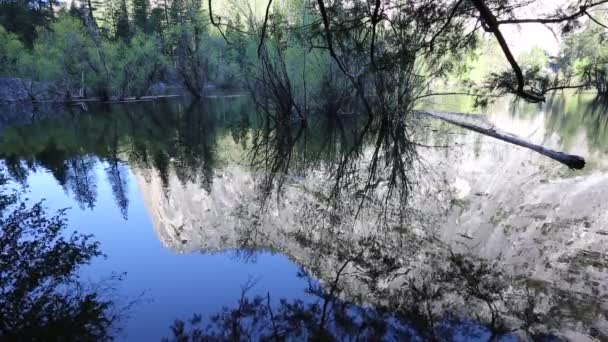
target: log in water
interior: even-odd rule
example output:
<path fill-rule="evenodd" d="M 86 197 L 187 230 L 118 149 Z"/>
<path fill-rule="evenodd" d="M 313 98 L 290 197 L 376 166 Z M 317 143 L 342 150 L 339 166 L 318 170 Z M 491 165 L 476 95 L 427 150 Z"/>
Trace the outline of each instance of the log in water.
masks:
<path fill-rule="evenodd" d="M 458 120 L 454 117 L 466 115 L 467 114 L 438 111 L 426 111 L 416 111 L 420 114 L 426 115 L 482 134 L 513 144 L 524 147 L 546 156 L 566 165 L 571 168 L 579 170 L 584 168 L 586 162 L 584 158 L 580 156 L 567 154 L 562 152 L 551 150 L 539 145 L 534 144 L 509 134 L 505 132 L 501 132 L 493 128 L 486 128 Z"/>

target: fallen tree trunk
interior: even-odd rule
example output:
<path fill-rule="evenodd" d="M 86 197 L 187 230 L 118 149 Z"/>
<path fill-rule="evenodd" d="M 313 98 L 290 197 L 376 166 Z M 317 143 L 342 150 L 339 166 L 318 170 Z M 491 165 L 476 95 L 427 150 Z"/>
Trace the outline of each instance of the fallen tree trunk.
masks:
<path fill-rule="evenodd" d="M 457 120 L 454 116 L 462 116 L 467 114 L 436 111 L 416 111 L 420 114 L 423 114 L 449 123 L 458 126 L 519 146 L 529 149 L 555 160 L 573 169 L 579 170 L 584 168 L 585 164 L 585 159 L 582 157 L 548 149 L 539 145 L 528 142 L 505 132 L 500 132 L 493 128 L 486 128 L 470 123 Z"/>

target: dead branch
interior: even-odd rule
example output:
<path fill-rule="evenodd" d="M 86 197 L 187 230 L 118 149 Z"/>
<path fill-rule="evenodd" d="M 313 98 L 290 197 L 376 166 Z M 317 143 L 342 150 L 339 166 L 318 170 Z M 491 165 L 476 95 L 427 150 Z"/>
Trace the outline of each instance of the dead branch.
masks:
<path fill-rule="evenodd" d="M 585 159 L 582 157 L 548 149 L 542 146 L 531 143 L 509 134 L 505 132 L 501 132 L 493 128 L 484 128 L 479 126 L 454 119 L 453 116 L 458 115 L 465 115 L 467 114 L 436 111 L 417 111 L 417 113 L 429 116 L 449 123 L 467 129 L 516 145 L 529 149 L 555 160 L 573 169 L 579 170 L 584 168 L 585 164 Z"/>

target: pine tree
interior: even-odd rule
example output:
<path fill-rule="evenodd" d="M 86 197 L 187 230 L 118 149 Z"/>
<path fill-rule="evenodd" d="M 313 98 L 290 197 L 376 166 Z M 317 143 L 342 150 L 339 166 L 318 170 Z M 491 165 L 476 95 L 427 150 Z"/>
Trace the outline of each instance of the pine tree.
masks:
<path fill-rule="evenodd" d="M 76 18 L 78 18 L 82 19 L 82 13 L 79 9 L 76 3 L 76 1 L 71 1 L 70 6 L 68 10 L 68 14 Z"/>
<path fill-rule="evenodd" d="M 93 6 L 95 11 L 94 16 L 95 20 L 99 23 L 99 27 L 102 33 L 108 37 L 112 37 L 116 28 L 116 0 L 91 0 Z"/>
<path fill-rule="evenodd" d="M 37 36 L 37 27 L 48 27 L 54 18 L 52 2 L 31 0 L 20 0 L 18 1 L 0 1 L 0 24 L 9 32 L 16 34 L 26 45 L 31 46 Z"/>
<path fill-rule="evenodd" d="M 183 23 L 184 15 L 185 15 L 186 7 L 184 1 L 185 0 L 172 0 L 169 6 L 170 25 L 176 25 L 182 23 Z"/>
<path fill-rule="evenodd" d="M 126 0 L 119 0 L 119 5 L 117 9 L 116 15 L 115 30 L 115 36 L 117 39 L 121 39 L 125 41 L 129 41 L 131 35 L 130 28 L 128 13 Z"/>
<path fill-rule="evenodd" d="M 144 32 L 149 33 L 151 30 L 149 19 L 149 12 L 150 4 L 149 0 L 132 0 L 133 12 L 133 23 L 136 28 Z"/>
<path fill-rule="evenodd" d="M 157 33 L 162 36 L 164 32 L 165 24 L 165 10 L 160 7 L 156 7 L 151 10 L 149 21 L 149 29 L 151 33 Z"/>

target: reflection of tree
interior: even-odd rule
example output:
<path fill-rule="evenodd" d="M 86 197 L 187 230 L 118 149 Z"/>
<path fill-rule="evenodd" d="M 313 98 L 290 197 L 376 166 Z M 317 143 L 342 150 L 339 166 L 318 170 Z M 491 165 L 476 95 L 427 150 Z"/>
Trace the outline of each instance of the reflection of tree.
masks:
<path fill-rule="evenodd" d="M 12 341 L 77 340 L 110 340 L 118 316 L 112 313 L 114 306 L 113 302 L 106 298 L 107 293 L 102 286 L 88 287 L 79 281 L 77 274 L 81 266 L 89 263 L 92 259 L 101 255 L 98 243 L 91 241 L 90 237 L 76 233 L 70 236 L 65 234 L 66 223 L 63 210 L 52 216 L 47 215 L 46 210 L 41 202 L 30 206 L 22 202 L 19 193 L 11 193 L 6 189 L 4 177 L 0 183 L 0 340 Z"/>
<path fill-rule="evenodd" d="M 373 73 L 350 77 L 356 91 L 348 91 L 351 87 L 344 77 L 338 77 L 339 71 L 333 70 L 334 75 L 328 76 L 341 78 L 342 82 L 322 82 L 322 91 L 312 98 L 299 96 L 295 88 L 295 81 L 286 68 L 285 46 L 281 44 L 283 35 L 279 33 L 262 46 L 261 65 L 258 69 L 253 86 L 253 97 L 265 123 L 254 137 L 251 158 L 253 166 L 265 172 L 262 187 L 267 198 L 270 190 L 275 190 L 280 195 L 285 180 L 292 176 L 300 176 L 318 166 L 326 167 L 334 182 L 331 198 L 336 203 L 342 201 L 342 196 L 357 194 L 362 202 L 381 193 L 384 200 L 396 198 L 403 204 L 407 202 L 411 188 L 410 172 L 416 156 L 415 146 L 411 140 L 413 100 L 426 81 L 418 75 L 412 72 L 415 59 L 409 52 L 396 53 L 402 57 L 393 63 L 382 68 L 372 67 Z M 365 120 L 347 129 L 341 121 L 350 114 Z M 309 158 L 315 152 L 328 153 L 332 158 L 330 162 L 319 165 L 322 154 Z M 357 40 L 351 31 L 344 33 L 346 39 Z M 417 32 L 408 32 L 413 40 L 419 38 Z M 355 49 L 348 55 L 354 58 L 360 51 Z M 318 126 L 324 126 L 325 130 L 318 130 Z M 404 18 L 394 18 L 400 22 Z M 316 129 L 317 133 L 308 134 Z"/>
<path fill-rule="evenodd" d="M 179 180 L 183 183 L 199 181 L 205 190 L 210 191 L 213 178 L 213 169 L 215 161 L 214 148 L 216 135 L 215 132 L 215 123 L 208 111 L 208 104 L 201 102 L 193 102 L 188 107 L 180 116 L 177 131 L 177 141 L 174 160 L 174 165 L 176 174 Z"/>
<path fill-rule="evenodd" d="M 549 98 L 549 102 L 546 125 L 548 131 L 558 133 L 566 148 L 574 147 L 577 142 L 576 139 L 581 133 L 587 137 L 588 147 L 591 151 L 604 151 L 608 145 L 608 118 L 605 114 L 608 109 L 608 103 L 604 98 L 581 94 L 573 96 L 562 95 Z"/>
<path fill-rule="evenodd" d="M 128 213 L 128 206 L 129 202 L 128 195 L 127 172 L 126 167 L 123 163 L 118 160 L 110 160 L 106 169 L 107 177 L 112 189 L 112 191 L 116 204 L 120 210 L 124 218 L 127 219 Z"/>
<path fill-rule="evenodd" d="M 127 175 L 126 166 L 119 160 L 119 145 L 118 136 L 115 133 L 114 137 L 114 143 L 111 147 L 111 154 L 107 161 L 108 165 L 106 168 L 107 177 L 112 189 L 112 191 L 116 204 L 120 210 L 125 220 L 128 218 L 128 206 L 129 202 L 128 195 Z M 116 133 L 116 130 L 113 131 Z"/>
<path fill-rule="evenodd" d="M 240 118 L 238 121 L 234 122 L 230 125 L 230 129 L 233 140 L 235 144 L 239 144 L 243 150 L 248 150 L 247 139 L 247 134 L 250 128 L 251 123 L 247 112 L 242 111 L 239 114 Z"/>
<path fill-rule="evenodd" d="M 51 171 L 53 175 L 58 182 L 62 186 L 66 185 L 68 173 L 65 153 L 57 147 L 57 145 L 53 140 L 38 154 L 38 159 L 41 166 Z"/>
<path fill-rule="evenodd" d="M 69 191 L 71 191 L 75 199 L 82 208 L 87 207 L 90 209 L 94 209 L 96 202 L 97 188 L 95 172 L 94 168 L 96 164 L 95 157 L 87 156 L 73 158 L 67 161 L 68 167 L 68 174 L 66 180 L 66 185 Z"/>
<path fill-rule="evenodd" d="M 357 254 L 332 264 L 332 270 L 314 270 L 325 274 L 320 283 L 311 278 L 303 271 L 299 275 L 309 280 L 302 299 L 272 301 L 270 293 L 265 296 L 252 296 L 247 293 L 255 286 L 249 282 L 243 286 L 241 296 L 234 307 L 226 307 L 206 320 L 198 314 L 188 321 L 176 320 L 171 329 L 172 337 L 166 341 L 247 340 L 325 340 L 331 341 L 370 340 L 446 341 L 469 340 L 491 341 L 522 335 L 534 340 L 551 336 L 570 322 L 569 309 L 555 302 L 563 299 L 564 294 L 554 290 L 540 290 L 523 281 L 512 278 L 488 262 L 465 255 L 453 253 L 439 245 L 427 255 L 429 264 L 418 270 L 414 260 L 403 261 L 400 255 L 392 255 L 383 251 L 385 245 L 370 238 L 358 242 L 352 252 Z M 597 314 L 600 306 L 590 298 L 570 297 L 572 301 Z M 334 242 L 330 244 L 337 254 L 349 248 Z M 591 335 L 593 329 L 586 323 L 576 327 Z M 353 292 L 363 286 L 359 296 Z M 319 255 L 323 260 L 334 256 Z"/>
<path fill-rule="evenodd" d="M 283 189 L 287 205 L 281 207 L 270 201 L 271 210 L 285 210 L 287 217 L 278 220 L 268 219 L 251 205 L 237 208 L 240 227 L 230 232 L 237 234 L 232 246 L 253 251 L 263 248 L 277 249 L 289 255 L 322 285 L 314 306 L 307 302 L 284 301 L 272 307 L 274 318 L 270 317 L 269 308 L 264 309 L 267 298 L 248 297 L 247 305 L 258 306 L 243 313 L 231 306 L 213 318 L 210 330 L 203 325 L 197 325 L 202 335 L 233 337 L 230 330 L 222 329 L 226 326 L 241 326 L 244 339 L 264 336 L 273 339 L 273 326 L 282 327 L 279 336 L 286 339 L 314 336 L 321 330 L 323 298 L 334 298 L 336 303 L 329 302 L 330 311 L 340 312 L 334 305 L 344 305 L 348 314 L 363 308 L 375 308 L 350 318 L 341 316 L 328 321 L 346 319 L 350 327 L 368 318 L 368 326 L 376 326 L 378 321 L 387 326 L 386 331 L 398 331 L 398 336 L 413 336 L 421 340 L 449 340 L 451 335 L 486 340 L 512 334 L 525 335 L 532 339 L 571 330 L 588 335 L 596 334 L 594 327 L 603 324 L 605 299 L 596 292 L 600 288 L 581 279 L 568 286 L 564 281 L 572 275 L 560 273 L 559 266 L 546 264 L 546 269 L 538 271 L 552 274 L 546 276 L 523 272 L 518 265 L 500 264 L 452 249 L 468 250 L 441 242 L 434 232 L 447 233 L 436 227 L 426 204 L 436 201 L 434 196 L 417 208 L 426 211 L 422 217 L 412 215 L 402 218 L 398 210 L 391 211 L 383 224 L 376 224 L 377 214 L 386 211 L 386 202 L 371 200 L 360 210 L 357 201 L 344 199 L 338 206 L 326 206 L 329 180 L 317 182 L 317 177 L 311 181 L 293 182 L 285 185 Z M 350 339 L 373 336 L 362 330 L 343 328 L 354 333 Z M 341 328 L 328 328 L 336 340 L 344 339 Z M 287 306 L 299 308 L 303 313 L 281 315 Z M 177 330 L 185 332 L 197 329 L 186 324 Z M 254 320 L 258 326 L 247 325 Z"/>
<path fill-rule="evenodd" d="M 17 156 L 9 156 L 4 159 L 4 164 L 10 177 L 16 181 L 20 183 L 25 183 L 30 170 L 27 168 Z"/>
<path fill-rule="evenodd" d="M 40 168 L 50 170 L 60 185 L 70 192 L 82 207 L 94 208 L 97 192 L 94 172 L 99 160 L 107 163 L 106 170 L 116 202 L 125 217 L 128 204 L 127 191 L 127 176 L 124 162 L 134 167 L 156 170 L 168 189 L 170 174 L 175 174 L 181 182 L 199 182 L 202 188 L 210 190 L 217 161 L 216 150 L 216 140 L 219 134 L 226 134 L 231 122 L 239 120 L 242 127 L 239 132 L 242 144 L 246 144 L 249 123 L 247 98 L 233 98 L 199 101 L 185 105 L 178 101 L 150 103 L 140 103 L 133 105 L 92 107 L 91 111 L 72 116 L 65 120 L 61 118 L 45 119 L 22 126 L 17 126 L 5 129 L 5 140 L 0 151 L 0 155 L 11 178 L 22 183 L 26 182 L 28 174 Z"/>

